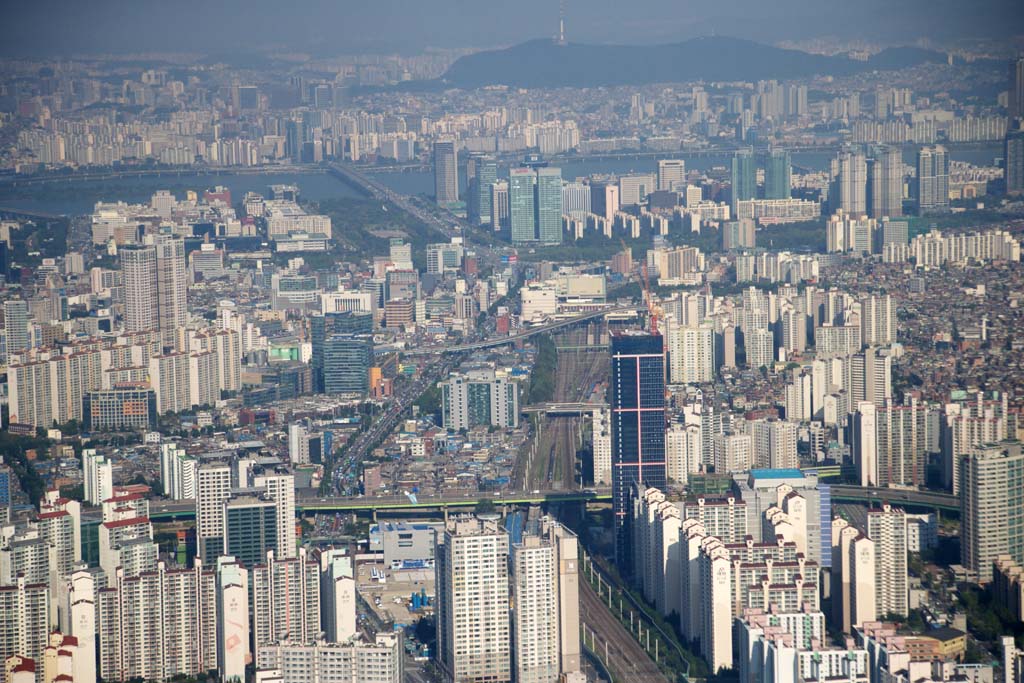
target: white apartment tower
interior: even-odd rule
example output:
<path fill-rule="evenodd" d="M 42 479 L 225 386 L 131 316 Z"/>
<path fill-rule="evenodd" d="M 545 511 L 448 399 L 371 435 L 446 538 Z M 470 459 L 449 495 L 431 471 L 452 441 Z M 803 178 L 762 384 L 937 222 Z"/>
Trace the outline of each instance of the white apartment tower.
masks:
<path fill-rule="evenodd" d="M 876 614 L 882 616 L 892 614 L 904 616 L 908 613 L 907 533 L 906 513 L 901 509 L 885 504 L 879 509 L 869 509 L 867 516 L 867 535 L 875 543 L 875 568 Z"/>
<path fill-rule="evenodd" d="M 508 561 L 509 537 L 496 521 L 471 518 L 463 518 L 447 522 L 444 534 L 439 534 L 435 550 L 436 591 L 437 599 L 437 659 L 446 681 L 452 683 L 479 680 L 506 683 L 512 680 Z"/>
<path fill-rule="evenodd" d="M 562 674 L 580 671 L 578 546 L 575 535 L 552 520 L 545 518 L 536 533 L 526 533 L 520 543 L 513 545 L 511 556 L 513 612 L 513 667 L 517 683 L 558 683 Z"/>

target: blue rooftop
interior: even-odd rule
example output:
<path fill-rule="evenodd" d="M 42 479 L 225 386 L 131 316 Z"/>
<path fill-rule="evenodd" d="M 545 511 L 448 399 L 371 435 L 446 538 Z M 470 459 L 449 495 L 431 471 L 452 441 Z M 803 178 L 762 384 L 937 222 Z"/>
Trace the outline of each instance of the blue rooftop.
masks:
<path fill-rule="evenodd" d="M 787 469 L 751 469 L 750 476 L 756 479 L 778 479 L 803 478 L 804 474 L 800 469 L 792 468 Z"/>

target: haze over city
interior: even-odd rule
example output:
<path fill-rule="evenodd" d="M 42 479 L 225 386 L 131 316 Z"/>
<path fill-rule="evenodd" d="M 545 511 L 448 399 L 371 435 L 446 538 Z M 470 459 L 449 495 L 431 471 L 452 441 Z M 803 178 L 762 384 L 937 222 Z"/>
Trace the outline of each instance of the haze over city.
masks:
<path fill-rule="evenodd" d="M 1024 683 L 1024 15 L 1018 2 L 730 0 L 712 3 L 525 0 L 510 6 L 459 0 L 138 2 L 37 0 L 0 10 L 0 683 Z"/>

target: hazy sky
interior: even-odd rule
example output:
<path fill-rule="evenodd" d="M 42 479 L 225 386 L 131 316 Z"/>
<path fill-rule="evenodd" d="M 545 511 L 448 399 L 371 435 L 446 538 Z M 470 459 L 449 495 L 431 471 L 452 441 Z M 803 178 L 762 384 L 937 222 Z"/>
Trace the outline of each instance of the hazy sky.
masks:
<path fill-rule="evenodd" d="M 407 50 L 416 52 L 426 46 L 452 47 L 501 45 L 555 34 L 559 0 L 200 0 L 0 0 L 0 53 L 35 56 L 81 52 L 190 51 L 207 53 L 258 51 L 270 45 L 324 53 Z M 779 40 L 833 35 L 907 44 L 924 35 L 935 39 L 1024 36 L 1024 1 L 1013 0 L 763 0 L 568 0 L 568 34 L 573 42 L 640 44 L 646 42 L 664 43 L 714 33 L 773 43 Z"/>

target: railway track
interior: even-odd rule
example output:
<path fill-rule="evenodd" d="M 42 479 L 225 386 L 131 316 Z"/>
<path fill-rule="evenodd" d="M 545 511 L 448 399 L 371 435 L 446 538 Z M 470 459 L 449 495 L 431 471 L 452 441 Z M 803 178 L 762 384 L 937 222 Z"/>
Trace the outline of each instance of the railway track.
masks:
<path fill-rule="evenodd" d="M 606 604 L 602 603 L 587 581 L 580 581 L 580 619 L 585 628 L 585 639 L 587 647 L 603 661 L 617 683 L 673 683 L 660 670 L 629 632 L 609 610 Z"/>

